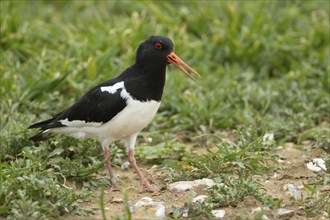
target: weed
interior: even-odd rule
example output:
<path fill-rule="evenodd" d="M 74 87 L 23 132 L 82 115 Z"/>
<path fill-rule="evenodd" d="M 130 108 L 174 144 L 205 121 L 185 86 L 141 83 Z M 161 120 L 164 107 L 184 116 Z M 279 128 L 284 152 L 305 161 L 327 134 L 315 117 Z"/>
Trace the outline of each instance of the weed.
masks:
<path fill-rule="evenodd" d="M 251 190 L 267 204 L 273 202 L 260 194 L 259 185 L 250 179 L 254 174 L 265 175 L 276 167 L 275 145 L 288 141 L 300 143 L 306 140 L 313 140 L 325 150 L 329 150 L 329 88 L 329 3 L 318 0 L 306 2 L 276 1 L 235 2 L 223 1 L 163 2 L 141 1 L 134 2 L 116 1 L 42 1 L 33 3 L 26 1 L 0 1 L 0 72 L 1 78 L 0 101 L 0 215 L 9 218 L 57 218 L 65 214 L 88 214 L 89 210 L 83 210 L 76 204 L 81 200 L 90 199 L 92 189 L 104 184 L 105 179 L 99 179 L 93 175 L 102 168 L 104 161 L 99 144 L 92 140 L 79 142 L 71 138 L 59 137 L 40 143 L 37 147 L 27 139 L 35 133 L 26 128 L 36 121 L 46 119 L 70 105 L 90 88 L 117 75 L 134 62 L 135 50 L 139 43 L 150 35 L 166 35 L 174 39 L 176 51 L 204 76 L 197 84 L 188 81 L 172 67 L 168 67 L 168 77 L 159 114 L 142 135 L 151 138 L 140 138 L 137 154 L 139 160 L 171 166 L 170 181 L 206 177 L 217 179 L 232 189 L 223 198 L 218 195 L 222 188 L 214 189 L 214 195 L 221 204 L 235 204 Z M 111 148 L 112 163 L 119 166 L 126 151 L 116 142 Z M 307 209 L 312 213 L 326 209 L 313 194 Z M 230 142 L 218 138 L 223 132 L 232 133 L 233 129 L 239 131 Z M 265 133 L 274 134 L 275 142 L 265 143 L 263 139 Z M 205 155 L 197 155 L 193 153 L 196 148 L 209 149 Z M 329 183 L 329 176 L 323 175 L 317 180 Z M 203 207 L 190 207 L 196 213 L 203 213 Z M 238 192 L 237 187 L 244 187 L 247 191 Z"/>
<path fill-rule="evenodd" d="M 239 132 L 240 137 L 234 142 L 224 142 L 220 140 L 220 144 L 215 146 L 216 150 L 208 150 L 208 154 L 196 155 L 187 159 L 178 164 L 178 168 L 171 181 L 180 180 L 207 178 L 214 178 L 219 177 L 224 174 L 228 174 L 244 178 L 248 178 L 250 175 L 257 174 L 262 174 L 273 169 L 269 162 L 274 162 L 275 158 L 273 153 L 271 153 L 272 144 L 265 143 L 262 136 L 257 138 L 248 131 Z"/>

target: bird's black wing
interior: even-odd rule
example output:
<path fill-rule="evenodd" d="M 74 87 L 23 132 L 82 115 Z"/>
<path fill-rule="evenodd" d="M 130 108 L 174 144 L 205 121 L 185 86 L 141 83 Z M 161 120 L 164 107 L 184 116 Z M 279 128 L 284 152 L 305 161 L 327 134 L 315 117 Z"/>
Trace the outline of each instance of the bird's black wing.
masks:
<path fill-rule="evenodd" d="M 83 96 L 74 104 L 70 107 L 62 112 L 56 115 L 52 118 L 32 125 L 28 128 L 38 128 L 43 131 L 53 128 L 62 127 L 66 126 L 59 121 L 63 120 L 68 119 L 68 121 L 78 120 L 79 121 L 88 122 L 105 123 L 110 120 L 120 112 L 126 105 L 126 99 L 122 98 L 120 94 L 122 89 L 118 89 L 116 92 L 112 93 L 105 91 L 101 91 L 101 87 L 107 86 L 111 86 L 119 82 L 120 82 L 120 78 L 115 78 L 99 85 L 95 87 L 89 91 Z"/>

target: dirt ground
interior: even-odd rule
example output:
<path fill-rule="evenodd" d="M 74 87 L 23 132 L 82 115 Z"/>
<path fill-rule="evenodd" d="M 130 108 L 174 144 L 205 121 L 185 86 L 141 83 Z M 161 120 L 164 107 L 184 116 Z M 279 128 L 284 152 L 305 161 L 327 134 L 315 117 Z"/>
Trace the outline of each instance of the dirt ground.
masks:
<path fill-rule="evenodd" d="M 299 219 L 324 219 L 322 212 L 319 217 L 307 218 L 302 207 L 289 205 L 292 204 L 292 196 L 287 189 L 287 184 L 293 184 L 298 187 L 302 187 L 303 183 L 307 183 L 307 179 L 315 174 L 306 167 L 306 160 L 320 157 L 324 151 L 319 148 L 313 148 L 311 143 L 307 142 L 298 149 L 294 144 L 288 143 L 283 146 L 277 148 L 278 152 L 285 158 L 279 161 L 279 166 L 284 168 L 280 171 L 275 173 L 270 176 L 256 177 L 270 196 L 283 200 L 282 205 L 285 208 L 294 210 L 295 212 L 281 218 L 282 219 L 298 220 Z M 165 181 L 166 173 L 162 172 L 155 172 L 154 168 L 143 166 L 141 167 L 148 180 L 155 186 L 160 189 L 160 193 L 148 193 L 150 192 L 139 193 L 140 186 L 138 178 L 131 168 L 127 170 L 123 171 L 119 169 L 114 169 L 118 173 L 122 181 L 121 186 L 121 191 L 110 192 L 108 188 L 104 193 L 104 199 L 107 219 L 112 219 L 125 213 L 124 196 L 124 189 L 128 190 L 128 200 L 133 203 L 144 197 L 150 197 L 157 202 L 163 202 L 165 206 L 165 211 L 167 215 L 173 207 L 183 207 L 185 202 L 188 201 L 191 191 L 173 193 L 168 190 Z M 227 207 L 223 208 L 226 212 L 224 219 L 234 219 L 238 217 L 249 218 L 253 218 L 252 211 L 258 207 L 263 208 L 262 204 L 253 198 L 248 197 L 236 207 Z M 96 198 L 94 202 L 82 203 L 82 206 L 90 208 L 99 208 L 100 191 L 96 189 L 95 194 Z M 133 219 L 156 219 L 149 213 L 142 213 L 138 212 L 132 214 Z M 101 211 L 97 211 L 96 214 L 85 219 L 102 219 L 102 215 Z M 265 213 L 269 219 L 276 219 L 269 210 Z M 199 195 L 206 194 L 202 188 L 195 190 Z M 302 198 L 306 198 L 307 194 L 306 190 L 302 189 Z M 83 219 L 80 217 L 71 217 L 67 219 Z M 103 170 L 102 174 L 106 175 L 106 170 Z"/>

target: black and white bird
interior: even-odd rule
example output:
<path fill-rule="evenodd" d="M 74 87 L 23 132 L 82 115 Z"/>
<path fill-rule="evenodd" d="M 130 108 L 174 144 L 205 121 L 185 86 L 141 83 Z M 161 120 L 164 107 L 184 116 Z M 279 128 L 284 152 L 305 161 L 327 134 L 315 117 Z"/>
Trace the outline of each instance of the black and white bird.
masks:
<path fill-rule="evenodd" d="M 111 167 L 109 149 L 109 145 L 116 140 L 122 140 L 127 143 L 128 151 L 128 160 L 140 178 L 141 190 L 156 191 L 146 179 L 138 167 L 134 155 L 134 149 L 137 136 L 151 121 L 155 115 L 160 105 L 166 76 L 166 65 L 173 64 L 177 67 L 193 80 L 195 80 L 189 71 L 199 77 L 198 73 L 182 61 L 173 51 L 173 43 L 171 39 L 163 36 L 152 36 L 139 45 L 136 56 L 136 62 L 117 77 L 109 80 L 91 89 L 70 107 L 49 119 L 32 125 L 28 128 L 37 128 L 41 131 L 29 139 L 36 142 L 55 136 L 58 134 L 64 134 L 82 140 L 90 138 L 95 138 L 100 142 L 103 149 L 107 167 L 112 185 L 112 190 L 117 190 L 116 178 Z"/>

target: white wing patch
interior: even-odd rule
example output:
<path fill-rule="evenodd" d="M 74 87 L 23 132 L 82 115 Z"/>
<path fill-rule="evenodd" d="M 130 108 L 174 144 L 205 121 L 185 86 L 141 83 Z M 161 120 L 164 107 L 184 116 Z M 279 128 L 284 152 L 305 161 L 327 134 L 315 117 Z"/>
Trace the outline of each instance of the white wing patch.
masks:
<path fill-rule="evenodd" d="M 111 86 L 105 86 L 100 88 L 102 92 L 106 92 L 105 91 L 110 93 L 111 94 L 112 94 L 116 93 L 118 89 L 125 89 L 123 80 L 122 82 L 119 82 Z"/>
<path fill-rule="evenodd" d="M 59 121 L 61 124 L 69 127 L 82 127 L 86 126 L 91 127 L 99 127 L 103 124 L 100 122 L 88 122 L 81 120 L 75 120 L 69 121 L 67 117 L 66 119 L 63 119 Z"/>
<path fill-rule="evenodd" d="M 109 92 L 110 94 L 114 94 L 118 91 L 117 90 L 121 89 L 121 91 L 120 96 L 124 99 L 126 100 L 132 98 L 125 88 L 123 80 L 122 82 L 119 82 L 111 86 L 105 86 L 100 88 L 102 92 Z"/>

